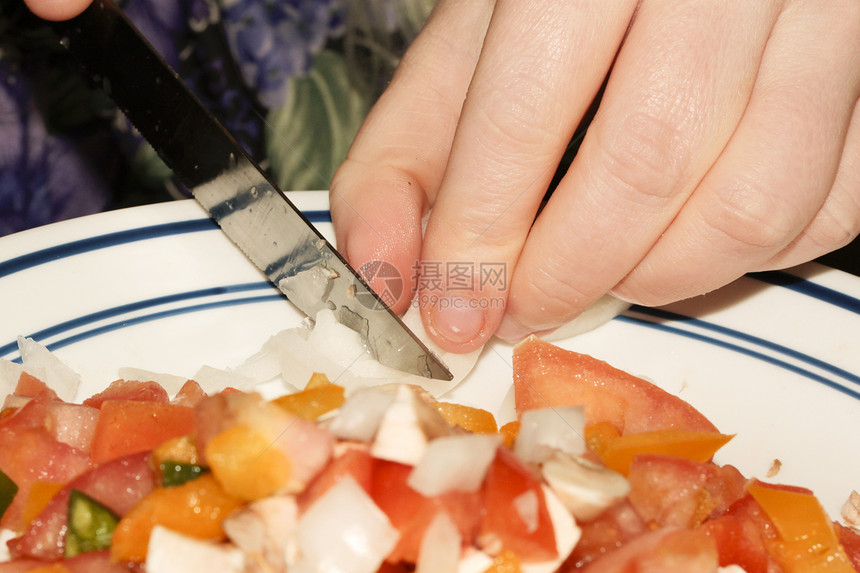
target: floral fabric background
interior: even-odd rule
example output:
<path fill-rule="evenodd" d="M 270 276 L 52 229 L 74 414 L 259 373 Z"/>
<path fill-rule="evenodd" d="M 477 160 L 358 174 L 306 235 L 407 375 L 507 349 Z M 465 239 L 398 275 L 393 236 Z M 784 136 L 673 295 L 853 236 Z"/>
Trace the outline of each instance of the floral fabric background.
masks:
<path fill-rule="evenodd" d="M 283 190 L 327 189 L 332 175 L 344 156 L 365 114 L 387 84 L 404 49 L 416 35 L 430 11 L 435 0 L 117 0 L 128 16 L 228 129 L 273 176 Z M 0 0 L 0 235 L 100 211 L 186 196 L 167 168 L 101 91 L 92 87 L 49 30 L 33 19 L 21 0 Z"/>

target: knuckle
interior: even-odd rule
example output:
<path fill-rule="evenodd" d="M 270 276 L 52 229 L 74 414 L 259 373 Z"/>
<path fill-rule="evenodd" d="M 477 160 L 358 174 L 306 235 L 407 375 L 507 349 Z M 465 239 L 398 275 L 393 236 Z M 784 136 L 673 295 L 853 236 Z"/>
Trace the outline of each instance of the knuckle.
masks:
<path fill-rule="evenodd" d="M 598 147 L 598 152 L 603 161 L 603 168 L 611 186 L 622 191 L 628 196 L 647 204 L 656 201 L 661 203 L 673 195 L 682 176 L 690 148 L 689 135 L 679 126 L 684 125 L 667 114 L 652 110 L 630 114 L 608 133 L 597 132 L 595 143 Z"/>
<path fill-rule="evenodd" d="M 778 249 L 786 244 L 803 224 L 797 210 L 776 194 L 761 188 L 758 183 L 740 177 L 716 192 L 717 208 L 707 213 L 705 223 L 723 235 L 728 241 L 731 250 L 743 253 Z"/>

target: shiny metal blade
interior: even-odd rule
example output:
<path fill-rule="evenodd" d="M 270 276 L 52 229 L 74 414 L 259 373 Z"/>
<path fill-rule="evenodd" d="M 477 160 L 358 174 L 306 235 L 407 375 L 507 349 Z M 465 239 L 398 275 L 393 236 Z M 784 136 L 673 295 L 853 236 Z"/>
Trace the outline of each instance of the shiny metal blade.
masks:
<path fill-rule="evenodd" d="M 386 366 L 440 381 L 453 379 L 446 366 L 398 319 L 330 244 L 296 208 L 203 105 L 116 6 L 107 0 L 95 0 L 85 12 L 71 21 L 53 24 L 63 44 L 112 98 L 232 240 L 300 310 L 313 319 L 320 309 L 332 309 L 340 322 L 361 333 L 371 354 Z"/>

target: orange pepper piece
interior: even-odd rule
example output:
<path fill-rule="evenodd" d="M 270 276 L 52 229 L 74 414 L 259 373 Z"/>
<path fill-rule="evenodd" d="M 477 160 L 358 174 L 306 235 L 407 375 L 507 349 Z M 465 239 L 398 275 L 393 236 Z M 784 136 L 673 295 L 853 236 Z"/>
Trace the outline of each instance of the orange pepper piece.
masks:
<path fill-rule="evenodd" d="M 777 539 L 768 550 L 787 573 L 856 573 L 844 549 L 840 544 L 832 522 L 815 496 L 810 493 L 793 488 L 777 487 L 756 483 L 748 486 L 748 491 L 772 521 L 779 535 Z"/>
<path fill-rule="evenodd" d="M 505 424 L 499 429 L 499 433 L 502 435 L 504 444 L 509 448 L 513 448 L 515 442 L 519 432 L 521 424 L 518 420 L 514 420 Z"/>
<path fill-rule="evenodd" d="M 589 446 L 598 456 L 606 467 L 624 475 L 628 474 L 633 459 L 640 454 L 657 454 L 673 456 L 697 462 L 705 462 L 711 459 L 716 451 L 732 439 L 733 435 L 727 435 L 716 432 L 679 430 L 659 430 L 633 434 L 619 435 L 613 426 L 610 428 L 601 423 L 586 429 L 586 441 Z"/>
<path fill-rule="evenodd" d="M 489 411 L 482 409 L 465 405 L 442 402 L 437 402 L 433 404 L 450 426 L 454 427 L 458 427 L 474 433 L 494 433 L 499 432 L 495 418 Z"/>
<path fill-rule="evenodd" d="M 345 400 L 345 389 L 341 386 L 331 383 L 325 374 L 314 373 L 304 390 L 276 398 L 272 402 L 292 414 L 311 420 L 315 420 L 324 414 L 341 406 Z"/>
<path fill-rule="evenodd" d="M 515 553 L 509 550 L 505 549 L 494 558 L 491 566 L 484 571 L 484 573 L 521 573 L 522 569 L 521 568 L 520 562 Z"/>
<path fill-rule="evenodd" d="M 143 562 L 146 558 L 150 535 L 155 525 L 161 525 L 179 533 L 201 539 L 219 541 L 225 538 L 221 525 L 224 519 L 233 511 L 242 505 L 239 500 L 225 492 L 212 475 L 205 474 L 198 478 L 176 487 L 156 489 L 144 498 L 121 519 L 113 533 L 111 544 L 111 558 L 115 561 Z"/>
<path fill-rule="evenodd" d="M 31 484 L 26 502 L 22 511 L 20 525 L 21 532 L 28 527 L 31 522 L 37 518 L 42 511 L 58 492 L 63 488 L 65 484 L 50 482 L 40 482 L 38 481 Z"/>
<path fill-rule="evenodd" d="M 225 491 L 236 498 L 246 501 L 252 501 L 271 495 L 286 485 L 292 474 L 290 461 L 284 453 L 276 448 L 261 434 L 244 425 L 236 425 L 222 432 L 209 441 L 205 448 L 206 456 L 210 469 Z"/>

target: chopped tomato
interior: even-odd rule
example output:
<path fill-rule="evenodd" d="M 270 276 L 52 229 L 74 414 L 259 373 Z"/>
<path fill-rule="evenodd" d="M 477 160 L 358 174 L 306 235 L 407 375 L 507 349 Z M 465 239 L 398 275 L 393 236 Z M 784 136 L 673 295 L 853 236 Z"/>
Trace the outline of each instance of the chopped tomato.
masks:
<path fill-rule="evenodd" d="M 22 372 L 17 385 L 13 394 L 17 396 L 34 397 L 42 398 L 47 401 L 58 400 L 57 394 L 39 379 L 26 372 Z"/>
<path fill-rule="evenodd" d="M 89 456 L 72 447 L 57 441 L 43 428 L 48 406 L 40 399 L 33 399 L 13 414 L 0 419 L 0 469 L 18 486 L 18 491 L 12 503 L 3 514 L 0 526 L 19 531 L 21 513 L 28 497 L 31 484 L 37 481 L 65 483 L 89 469 L 91 464 Z"/>
<path fill-rule="evenodd" d="M 146 402 L 134 400 L 105 400 L 101 405 L 101 410 L 92 443 L 91 456 L 94 463 L 100 463 L 112 459 L 144 451 L 150 451 L 169 439 L 193 433 L 194 427 L 194 410 L 187 407 L 158 402 Z"/>
<path fill-rule="evenodd" d="M 589 356 L 565 350 L 532 336 L 515 347 L 513 356 L 516 409 L 519 415 L 530 409 L 548 407 L 585 405 L 586 425 L 604 421 L 610 422 L 623 434 L 669 429 L 716 432 L 714 425 L 703 415 L 685 401 L 642 379 L 615 368 L 604 362 Z"/>
<path fill-rule="evenodd" d="M 771 559 L 765 546 L 758 526 L 752 521 L 741 515 L 729 513 L 715 519 L 709 520 L 701 525 L 700 529 L 715 540 L 719 555 L 719 566 L 724 567 L 730 565 L 736 565 L 742 567 L 746 573 L 769 573 L 776 565 Z"/>
<path fill-rule="evenodd" d="M 854 530 L 837 523 L 834 524 L 839 538 L 839 542 L 843 547 L 853 566 L 858 571 L 860 571 L 860 533 Z"/>
<path fill-rule="evenodd" d="M 89 453 L 95 431 L 99 413 L 97 409 L 87 406 L 54 401 L 48 405 L 45 424 L 50 435 L 60 442 L 73 447 L 84 453 Z"/>
<path fill-rule="evenodd" d="M 856 573 L 839 541 L 832 523 L 818 500 L 810 492 L 798 488 L 776 487 L 759 482 L 749 485 L 748 491 L 772 521 L 778 537 L 769 547 L 771 553 L 787 573 L 811 573 L 815 572 Z"/>
<path fill-rule="evenodd" d="M 53 560 L 62 558 L 64 550 L 64 535 L 66 530 L 68 501 L 71 490 L 77 490 L 96 500 L 118 515 L 123 515 L 153 489 L 154 475 L 150 465 L 148 454 L 138 454 L 115 460 L 97 466 L 90 471 L 77 477 L 61 489 L 48 503 L 36 519 L 32 521 L 21 536 L 10 543 L 10 550 L 14 555 Z"/>
<path fill-rule="evenodd" d="M 388 517 L 394 527 L 398 529 L 400 537 L 396 546 L 387 559 L 390 562 L 404 561 L 416 563 L 420 546 L 425 531 L 439 511 L 445 511 L 457 527 L 465 544 L 474 541 L 480 515 L 481 493 L 452 492 L 431 498 L 423 496 L 407 485 L 407 479 L 412 470 L 412 466 L 381 460 L 375 460 L 371 486 L 371 497 Z"/>
<path fill-rule="evenodd" d="M 718 567 L 718 558 L 716 545 L 713 538 L 698 530 L 671 528 L 661 528 L 640 536 L 595 562 L 588 569 L 588 573 L 626 573 L 635 571 L 637 573 L 713 573 Z"/>
<path fill-rule="evenodd" d="M 302 512 L 317 499 L 346 476 L 351 476 L 366 492 L 370 493 L 374 461 L 366 448 L 349 448 L 340 455 L 333 458 L 323 471 L 315 477 L 304 491 L 298 497 L 299 508 Z"/>
<path fill-rule="evenodd" d="M 195 407 L 206 395 L 199 383 L 194 380 L 187 380 L 180 389 L 171 401 L 171 403 L 182 406 Z"/>
<path fill-rule="evenodd" d="M 628 499 L 641 517 L 650 525 L 663 526 L 695 527 L 712 515 L 724 513 L 730 505 L 742 497 L 746 480 L 733 466 L 722 467 L 710 462 L 703 463 L 666 455 L 644 454 L 633 459 L 628 478 L 631 488 Z"/>
<path fill-rule="evenodd" d="M 611 507 L 596 518 L 587 522 L 579 523 L 582 531 L 581 538 L 566 561 L 572 570 L 582 568 L 597 560 L 609 552 L 618 548 L 649 530 L 632 506 L 626 500 Z"/>
<path fill-rule="evenodd" d="M 166 403 L 169 401 L 169 396 L 166 390 L 162 386 L 155 382 L 151 381 L 139 381 L 117 380 L 109 385 L 105 390 L 83 401 L 83 404 L 97 408 L 101 408 L 102 404 L 109 400 L 127 400 Z"/>
<path fill-rule="evenodd" d="M 555 534 L 539 479 L 509 450 L 500 448 L 487 473 L 483 487 L 484 510 L 481 521 L 480 542 L 485 546 L 510 550 L 524 563 L 549 560 L 557 557 Z M 530 506 L 529 511 L 523 510 Z"/>
<path fill-rule="evenodd" d="M 156 525 L 161 525 L 182 534 L 206 540 L 223 540 L 224 535 L 221 525 L 224 519 L 242 505 L 236 498 L 226 493 L 210 473 L 176 487 L 155 489 L 122 517 L 114 532 L 111 547 L 111 555 L 116 561 L 145 562 L 150 534 Z"/>

